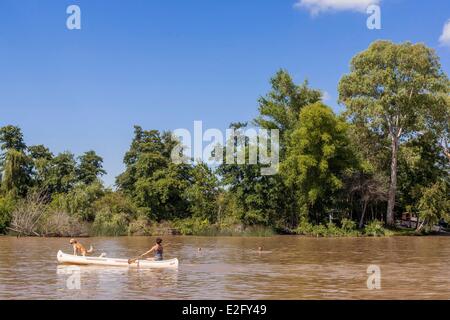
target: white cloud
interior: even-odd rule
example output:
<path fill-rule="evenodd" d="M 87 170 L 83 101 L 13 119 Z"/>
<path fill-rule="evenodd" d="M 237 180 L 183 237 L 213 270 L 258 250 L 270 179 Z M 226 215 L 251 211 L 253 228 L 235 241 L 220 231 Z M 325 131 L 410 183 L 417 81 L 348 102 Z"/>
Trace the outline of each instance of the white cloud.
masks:
<path fill-rule="evenodd" d="M 303 8 L 309 11 L 313 15 L 317 15 L 322 12 L 329 11 L 350 11 L 365 12 L 369 6 L 374 4 L 378 5 L 382 0 L 298 0 L 294 7 Z"/>
<path fill-rule="evenodd" d="M 322 100 L 323 102 L 327 102 L 331 100 L 331 96 L 327 91 L 323 91 L 322 94 Z"/>
<path fill-rule="evenodd" d="M 449 19 L 444 26 L 442 35 L 440 36 L 439 41 L 441 45 L 450 47 L 450 19 Z"/>

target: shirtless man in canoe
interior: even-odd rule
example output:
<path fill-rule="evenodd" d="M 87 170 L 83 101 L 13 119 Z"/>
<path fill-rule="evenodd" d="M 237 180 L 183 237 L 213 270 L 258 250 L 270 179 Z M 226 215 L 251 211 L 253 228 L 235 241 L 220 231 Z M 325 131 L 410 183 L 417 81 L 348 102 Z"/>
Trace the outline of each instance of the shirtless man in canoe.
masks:
<path fill-rule="evenodd" d="M 94 250 L 92 246 L 93 245 L 91 245 L 89 250 L 85 250 L 87 249 L 80 243 L 75 239 L 72 239 L 71 238 L 70 243 L 73 247 L 74 253 L 74 255 L 78 255 L 79 252 L 82 256 L 86 256 L 87 253 L 92 253 Z"/>

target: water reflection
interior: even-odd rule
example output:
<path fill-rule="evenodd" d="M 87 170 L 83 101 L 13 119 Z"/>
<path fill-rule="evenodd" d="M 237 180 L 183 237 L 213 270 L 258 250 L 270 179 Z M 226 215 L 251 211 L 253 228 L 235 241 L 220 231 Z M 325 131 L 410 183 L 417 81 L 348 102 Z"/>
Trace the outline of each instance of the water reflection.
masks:
<path fill-rule="evenodd" d="M 71 278 L 79 277 L 80 286 L 79 290 L 87 292 L 95 294 L 89 298 L 104 299 L 108 299 L 112 297 L 120 297 L 127 294 L 134 295 L 139 295 L 139 293 L 159 291 L 163 291 L 169 288 L 176 288 L 178 280 L 178 270 L 170 269 L 156 269 L 152 270 L 148 269 L 126 268 L 121 267 L 81 266 L 61 265 L 57 267 L 56 272 L 61 287 L 65 287 L 67 291 L 78 291 L 71 284 Z M 151 298 L 144 295 L 141 297 L 133 297 L 136 299 L 147 299 Z M 80 293 L 75 292 L 78 298 L 80 298 Z"/>

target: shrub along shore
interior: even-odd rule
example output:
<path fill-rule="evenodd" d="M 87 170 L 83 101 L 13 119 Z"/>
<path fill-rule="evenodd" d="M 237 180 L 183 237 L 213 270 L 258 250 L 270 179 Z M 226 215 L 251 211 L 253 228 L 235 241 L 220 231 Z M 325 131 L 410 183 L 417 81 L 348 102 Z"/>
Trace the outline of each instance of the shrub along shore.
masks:
<path fill-rule="evenodd" d="M 92 150 L 77 157 L 69 151 L 55 154 L 44 145 L 27 145 L 20 127 L 9 125 L 0 127 L 0 233 L 24 236 L 45 236 L 154 235 L 158 234 L 270 236 L 276 234 L 294 234 L 319 237 L 368 236 L 383 236 L 411 234 L 430 234 L 436 224 L 446 225 L 450 218 L 450 82 L 435 51 L 422 44 L 376 41 L 352 59 L 349 72 L 343 76 L 338 85 L 339 101 L 344 110 L 340 115 L 324 104 L 322 92 L 306 83 L 296 84 L 286 70 L 280 70 L 270 79 L 271 89 L 258 99 L 258 117 L 249 121 L 230 124 L 238 136 L 228 143 L 234 146 L 233 159 L 244 158 L 246 164 L 222 164 L 215 166 L 195 162 L 179 163 L 172 161 L 172 152 L 180 143 L 172 133 L 135 127 L 130 147 L 124 156 L 125 171 L 117 176 L 114 189 L 104 187 L 101 177 L 105 174 L 102 157 Z M 278 129 L 280 138 L 278 174 L 261 176 L 262 164 L 250 164 L 250 149 L 256 147 L 244 132 L 253 126 L 264 129 Z M 404 212 L 418 217 L 417 230 L 396 229 L 396 222 Z"/>
<path fill-rule="evenodd" d="M 136 207 L 124 196 L 116 192 L 109 191 L 109 195 L 103 195 L 102 202 L 95 202 L 92 206 L 93 210 L 100 210 L 98 214 L 90 213 L 95 216 L 94 222 L 88 222 L 65 210 L 61 209 L 61 205 L 52 203 L 46 204 L 45 198 L 37 194 L 33 194 L 17 203 L 10 203 L 10 209 L 13 213 L 7 234 L 12 235 L 56 237 L 67 237 L 114 236 L 142 236 L 175 235 L 216 236 L 258 236 L 263 237 L 281 234 L 321 237 L 349 237 L 372 236 L 389 236 L 397 234 L 384 228 L 382 221 L 371 221 L 363 230 L 357 230 L 355 221 L 344 219 L 340 227 L 333 223 L 315 225 L 304 221 L 300 223 L 296 229 L 276 229 L 270 226 L 260 225 L 253 225 L 245 226 L 237 220 L 228 218 L 223 221 L 212 224 L 206 219 L 193 217 L 162 222 L 151 222 L 144 216 L 138 216 Z M 116 211 L 122 213 L 110 213 L 112 202 Z M 102 204 L 107 203 L 107 209 L 101 208 Z M 411 230 L 411 234 L 426 234 L 416 232 Z M 126 219 L 131 216 L 135 217 L 131 220 Z M 89 200 L 84 203 L 89 207 Z M 107 197 L 107 202 L 103 197 Z"/>

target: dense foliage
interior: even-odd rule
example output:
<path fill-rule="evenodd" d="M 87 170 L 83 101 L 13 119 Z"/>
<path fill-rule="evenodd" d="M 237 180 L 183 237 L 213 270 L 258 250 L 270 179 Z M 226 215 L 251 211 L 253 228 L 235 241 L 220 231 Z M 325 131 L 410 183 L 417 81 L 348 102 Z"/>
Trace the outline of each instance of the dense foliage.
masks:
<path fill-rule="evenodd" d="M 172 162 L 171 153 L 178 142 L 171 133 L 147 130 L 135 125 L 133 139 L 124 157 L 125 171 L 116 178 L 115 190 L 104 187 L 100 177 L 105 174 L 102 157 L 91 149 L 78 157 L 68 151 L 54 155 L 45 145 L 27 146 L 20 128 L 10 125 L 0 128 L 0 233 L 12 232 L 27 235 L 98 235 L 151 234 L 177 231 L 183 234 L 222 235 L 248 234 L 263 235 L 286 232 L 315 236 L 380 236 L 392 234 L 385 226 L 392 227 L 404 212 L 418 216 L 417 231 L 427 230 L 439 223 L 448 222 L 450 207 L 450 153 L 449 148 L 450 84 L 439 63 L 439 58 L 434 51 L 421 44 L 396 44 L 386 41 L 378 41 L 352 59 L 349 74 L 343 76 L 339 84 L 339 100 L 346 109 L 340 116 L 322 102 L 322 92 L 309 87 L 307 82 L 297 85 L 286 70 L 279 70 L 270 81 L 271 90 L 259 100 L 259 115 L 251 121 L 230 124 L 239 136 L 230 142 L 235 148 L 234 159 L 242 155 L 246 164 L 222 164 L 215 166 L 195 162 L 179 163 Z M 243 134 L 250 124 L 265 129 L 279 129 L 280 137 L 278 174 L 261 176 L 262 164 L 249 164 L 250 150 L 256 146 Z"/>

